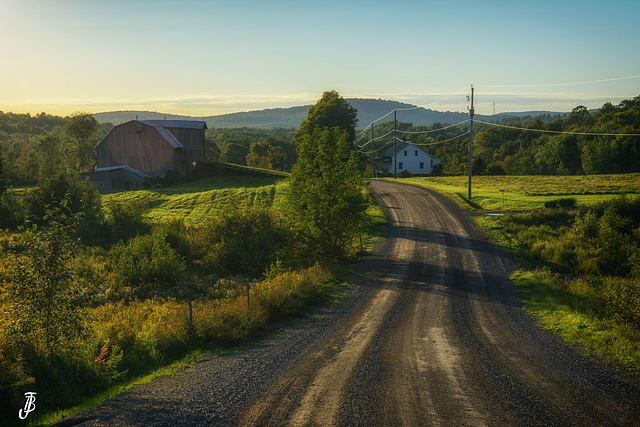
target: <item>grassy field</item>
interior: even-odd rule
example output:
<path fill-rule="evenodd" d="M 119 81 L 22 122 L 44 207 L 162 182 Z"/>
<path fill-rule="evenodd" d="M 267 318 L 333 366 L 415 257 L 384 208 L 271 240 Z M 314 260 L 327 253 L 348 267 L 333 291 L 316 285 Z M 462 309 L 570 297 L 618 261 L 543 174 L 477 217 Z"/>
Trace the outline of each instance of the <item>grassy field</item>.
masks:
<path fill-rule="evenodd" d="M 217 211 L 234 206 L 240 208 L 244 208 L 252 206 L 267 206 L 277 210 L 284 193 L 285 185 L 283 177 L 252 176 L 241 176 L 221 176 L 198 180 L 193 182 L 160 189 L 123 192 L 110 194 L 103 196 L 103 201 L 105 205 L 116 202 L 122 202 L 135 201 L 147 204 L 150 209 L 147 215 L 149 219 L 158 220 L 173 217 L 184 218 L 185 223 L 189 225 L 195 225 L 200 223 L 208 216 Z"/>
<path fill-rule="evenodd" d="M 472 200 L 467 200 L 468 188 L 468 176 L 399 178 L 395 181 L 416 185 L 435 190 L 450 197 L 453 201 L 463 207 L 473 210 L 494 210 L 519 211 L 543 208 L 546 202 L 560 198 L 570 197 L 576 199 L 578 205 L 590 205 L 625 194 L 640 194 L 640 174 L 624 174 L 620 175 L 562 176 L 477 176 L 472 178 Z M 390 181 L 394 178 L 384 178 Z"/>

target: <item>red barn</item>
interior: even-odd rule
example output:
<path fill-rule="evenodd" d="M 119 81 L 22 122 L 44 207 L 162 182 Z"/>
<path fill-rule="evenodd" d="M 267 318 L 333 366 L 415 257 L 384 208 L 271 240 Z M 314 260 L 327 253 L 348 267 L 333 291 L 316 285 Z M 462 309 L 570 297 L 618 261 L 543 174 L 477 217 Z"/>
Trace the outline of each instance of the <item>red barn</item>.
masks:
<path fill-rule="evenodd" d="M 125 166 L 152 178 L 161 177 L 168 171 L 176 171 L 182 176 L 190 176 L 196 163 L 204 161 L 204 145 L 206 125 L 205 121 L 159 120 L 133 120 L 114 127 L 96 147 L 97 153 L 97 161 L 96 172 L 106 168 Z"/>

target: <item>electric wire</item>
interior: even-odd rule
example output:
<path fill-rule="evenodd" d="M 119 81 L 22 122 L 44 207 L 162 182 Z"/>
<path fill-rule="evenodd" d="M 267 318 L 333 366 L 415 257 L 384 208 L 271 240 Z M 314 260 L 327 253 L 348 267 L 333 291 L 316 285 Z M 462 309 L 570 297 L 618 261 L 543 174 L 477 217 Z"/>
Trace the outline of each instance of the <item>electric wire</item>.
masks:
<path fill-rule="evenodd" d="M 464 133 L 455 137 L 443 141 L 439 141 L 432 143 L 419 143 L 411 142 L 410 145 L 424 146 L 428 146 L 437 145 L 455 140 L 462 137 L 470 134 L 470 131 L 468 131 Z M 403 142 L 407 142 L 400 139 L 398 138 L 394 138 L 398 141 Z"/>
<path fill-rule="evenodd" d="M 564 86 L 577 85 L 598 83 L 605 82 L 625 80 L 640 78 L 640 75 L 636 75 L 634 76 L 630 76 L 614 78 L 596 80 L 588 81 L 570 82 L 562 83 L 542 84 L 526 85 L 483 85 L 485 84 L 477 85 L 473 85 L 476 87 L 482 87 L 505 88 L 517 88 L 540 87 L 545 87 Z"/>
<path fill-rule="evenodd" d="M 365 143 L 359 146 L 357 144 L 355 145 L 359 148 L 361 148 L 367 145 L 373 141 L 375 141 L 383 138 L 394 132 L 393 128 L 392 130 L 391 130 L 385 134 L 374 138 L 369 140 Z"/>
<path fill-rule="evenodd" d="M 461 122 L 445 127 L 431 130 L 423 131 L 409 131 L 397 130 L 398 133 L 415 134 L 424 134 L 437 132 L 455 127 L 462 125 L 470 121 L 470 119 L 468 119 Z"/>
<path fill-rule="evenodd" d="M 640 134 L 620 133 L 596 133 L 580 132 L 562 131 L 558 131 L 538 129 L 531 129 L 505 125 L 487 122 L 479 120 L 475 120 L 475 122 L 480 123 L 491 126 L 498 127 L 514 129 L 524 131 L 537 132 L 541 133 L 564 134 L 574 135 L 595 136 L 640 136 Z"/>
<path fill-rule="evenodd" d="M 455 92 L 443 98 L 421 106 L 416 106 L 407 108 L 399 109 L 394 109 L 379 118 L 372 121 L 358 134 L 357 133 L 356 138 L 365 133 L 371 125 L 385 118 L 395 111 L 406 111 L 418 109 L 427 107 L 433 105 L 457 95 L 466 94 L 466 87 L 465 88 Z"/>

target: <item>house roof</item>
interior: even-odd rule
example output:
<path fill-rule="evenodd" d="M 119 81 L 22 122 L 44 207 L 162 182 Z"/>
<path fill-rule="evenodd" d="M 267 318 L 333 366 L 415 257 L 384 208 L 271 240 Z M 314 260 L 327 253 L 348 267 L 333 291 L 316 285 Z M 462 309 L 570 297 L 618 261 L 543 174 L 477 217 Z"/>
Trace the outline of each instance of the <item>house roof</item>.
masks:
<path fill-rule="evenodd" d="M 140 122 L 147 124 L 160 126 L 166 128 L 172 128 L 195 129 L 200 130 L 207 129 L 206 122 L 202 121 L 180 120 L 144 120 Z"/>
<path fill-rule="evenodd" d="M 396 145 L 395 150 L 396 152 L 400 152 L 406 149 L 417 149 L 425 153 L 434 159 L 438 158 L 427 152 L 419 146 L 410 142 L 401 142 Z M 383 158 L 388 158 L 390 162 L 394 155 L 394 147 L 392 147 L 386 151 L 380 156 Z"/>

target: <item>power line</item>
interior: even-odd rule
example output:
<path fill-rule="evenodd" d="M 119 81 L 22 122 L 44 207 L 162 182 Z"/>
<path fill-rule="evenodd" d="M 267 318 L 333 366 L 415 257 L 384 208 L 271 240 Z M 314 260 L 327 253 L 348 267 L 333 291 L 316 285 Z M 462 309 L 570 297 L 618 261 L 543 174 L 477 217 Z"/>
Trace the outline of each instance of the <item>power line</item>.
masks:
<path fill-rule="evenodd" d="M 523 131 L 538 132 L 542 133 L 565 134 L 575 135 L 596 136 L 640 136 L 640 134 L 618 133 L 597 133 L 579 132 L 563 131 L 559 131 L 536 129 L 531 129 L 492 123 L 476 120 L 476 122 L 491 126 L 506 128 L 514 129 Z"/>
<path fill-rule="evenodd" d="M 421 106 L 417 106 L 406 108 L 398 109 L 394 109 L 390 111 L 386 114 L 370 122 L 360 133 L 356 135 L 356 138 L 365 133 L 370 126 L 375 123 L 385 118 L 391 114 L 397 111 L 406 111 L 418 109 L 427 107 L 435 104 L 450 98 L 457 95 L 462 95 L 467 92 L 459 92 L 459 91 L 446 96 L 446 97 Z"/>
<path fill-rule="evenodd" d="M 528 85 L 485 85 L 483 84 L 475 86 L 501 88 L 517 88 L 540 87 L 545 87 L 564 86 L 577 85 L 598 83 L 614 81 L 626 80 L 640 78 L 640 75 L 636 75 L 634 76 L 630 76 L 614 78 L 594 80 L 590 81 L 567 82 L 563 83 L 540 84 Z"/>
<path fill-rule="evenodd" d="M 398 130 L 397 132 L 401 133 L 412 134 L 424 134 L 437 132 L 455 127 L 459 126 L 466 123 L 470 121 L 471 120 L 467 119 L 463 121 L 446 127 L 435 129 L 424 131 L 406 131 Z"/>
<path fill-rule="evenodd" d="M 413 145 L 422 146 L 430 146 L 437 145 L 452 141 L 462 137 L 470 134 L 470 131 L 467 131 L 467 132 L 449 139 L 432 143 L 421 143 L 409 142 Z M 399 141 L 406 142 L 408 142 L 401 139 L 397 138 L 396 138 Z"/>
<path fill-rule="evenodd" d="M 381 139 L 385 137 L 394 132 L 393 129 L 391 130 L 385 134 L 374 138 L 361 145 L 355 145 L 359 148 L 360 148 L 364 147 L 373 141 Z"/>

